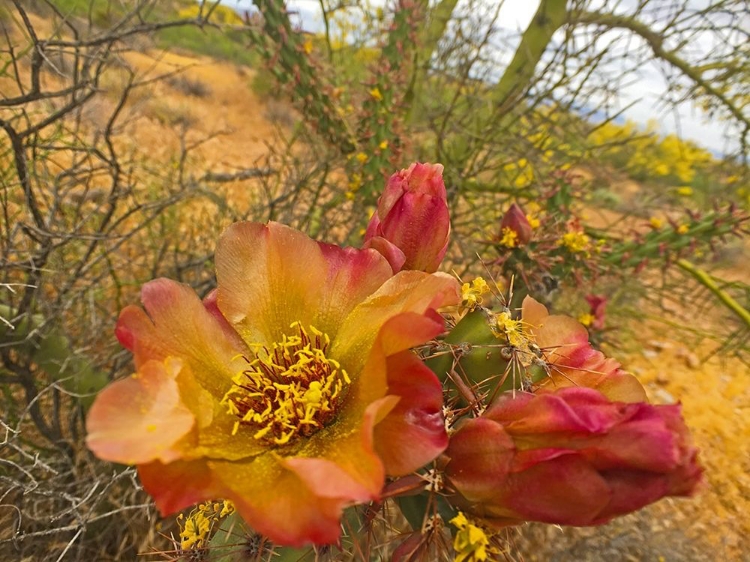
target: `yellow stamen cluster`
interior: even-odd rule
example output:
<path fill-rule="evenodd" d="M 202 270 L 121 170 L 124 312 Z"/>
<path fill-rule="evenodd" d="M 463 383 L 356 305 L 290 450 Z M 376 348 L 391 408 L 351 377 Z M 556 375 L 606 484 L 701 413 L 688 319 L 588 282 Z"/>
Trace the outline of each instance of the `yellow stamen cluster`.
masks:
<path fill-rule="evenodd" d="M 180 547 L 182 551 L 201 549 L 207 546 L 213 529 L 218 520 L 234 512 L 235 508 L 231 501 L 225 500 L 222 502 L 216 502 L 199 504 L 198 507 L 194 508 L 186 518 L 184 514 L 180 514 L 177 519 L 180 529 Z"/>
<path fill-rule="evenodd" d="M 470 522 L 463 513 L 459 512 L 457 516 L 451 519 L 450 523 L 455 526 L 458 530 L 455 536 L 453 545 L 456 555 L 455 562 L 478 562 L 487 560 L 489 548 L 489 539 L 484 530 Z"/>
<path fill-rule="evenodd" d="M 234 385 L 224 396 L 222 403 L 227 406 L 229 413 L 238 417 L 233 430 L 234 435 L 244 426 L 251 428 L 255 439 L 262 439 L 274 445 L 286 445 L 298 436 L 309 436 L 332 422 L 346 390 L 351 381 L 348 374 L 337 361 L 325 356 L 331 341 L 327 335 L 310 326 L 311 335 L 298 321 L 290 326 L 297 333 L 289 336 L 284 335 L 282 341 L 273 343 L 270 348 L 259 345 L 254 357 L 247 368 L 237 374 L 233 380 Z"/>
<path fill-rule="evenodd" d="M 518 247 L 518 236 L 517 232 L 507 226 L 502 229 L 502 237 L 500 241 L 500 245 L 510 248 Z"/>
<path fill-rule="evenodd" d="M 481 277 L 477 277 L 470 283 L 462 283 L 462 305 L 471 310 L 477 306 L 483 304 L 483 295 L 487 294 L 490 290 L 485 280 Z"/>
<path fill-rule="evenodd" d="M 558 240 L 558 245 L 567 247 L 571 252 L 578 253 L 586 252 L 589 250 L 591 242 L 589 236 L 582 232 L 578 231 L 571 231 L 564 234 L 560 240 Z"/>

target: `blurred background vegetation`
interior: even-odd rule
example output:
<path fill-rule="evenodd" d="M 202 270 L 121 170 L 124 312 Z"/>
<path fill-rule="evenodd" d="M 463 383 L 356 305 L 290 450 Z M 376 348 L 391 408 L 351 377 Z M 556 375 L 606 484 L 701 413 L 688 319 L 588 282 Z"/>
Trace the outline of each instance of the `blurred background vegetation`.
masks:
<path fill-rule="evenodd" d="M 527 527 L 509 533 L 509 559 L 607 560 L 676 560 L 748 559 L 739 537 L 750 531 L 749 387 L 750 273 L 746 233 L 750 196 L 747 142 L 750 129 L 750 77 L 747 4 L 742 0 L 701 2 L 542 0 L 531 22 L 510 42 L 498 20 L 502 5 L 482 0 L 319 1 L 320 33 L 300 29 L 298 12 L 277 0 L 255 0 L 253 10 L 186 0 L 14 0 L 0 4 L 0 439 L 0 557 L 4 560 L 131 560 L 139 553 L 164 551 L 164 559 L 180 559 L 175 521 L 159 521 L 133 470 L 96 461 L 83 446 L 84 415 L 96 392 L 112 379 L 130 372 L 129 358 L 111 334 L 119 309 L 137 301 L 141 283 L 163 275 L 191 284 L 202 296 L 215 286 L 211 259 L 218 234 L 234 220 L 278 220 L 329 242 L 358 245 L 386 177 L 416 160 L 443 163 L 453 217 L 453 236 L 444 269 L 466 279 L 488 274 L 519 297 L 529 292 L 559 311 L 588 320 L 593 338 L 638 374 L 657 402 L 682 401 L 708 466 L 709 488 L 699 501 L 677 505 L 668 502 L 594 532 Z M 686 104 L 727 134 L 721 153 L 662 130 L 657 124 Z M 628 122 L 621 92 L 639 82 L 644 67 L 658 69 L 665 85 L 650 123 Z M 532 242 L 520 246 L 505 239 L 499 222 L 513 202 L 521 205 L 534 229 Z M 586 295 L 604 296 L 607 303 L 606 323 L 596 323 Z M 308 559 L 347 559 L 344 554 L 332 552 Z"/>

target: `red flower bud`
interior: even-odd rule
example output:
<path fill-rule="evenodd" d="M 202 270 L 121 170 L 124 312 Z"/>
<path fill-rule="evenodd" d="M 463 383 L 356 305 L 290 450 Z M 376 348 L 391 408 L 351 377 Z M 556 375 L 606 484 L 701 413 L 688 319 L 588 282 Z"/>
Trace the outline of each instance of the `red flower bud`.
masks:
<path fill-rule="evenodd" d="M 415 163 L 408 168 L 392 175 L 378 203 L 378 207 L 368 226 L 365 238 L 365 248 L 374 248 L 383 254 L 390 262 L 394 272 L 404 269 L 433 272 L 437 270 L 447 250 L 450 228 L 450 223 L 445 186 L 442 177 L 443 165 Z M 405 260 L 400 264 L 400 252 Z"/>
<path fill-rule="evenodd" d="M 531 240 L 533 229 L 521 207 L 517 204 L 513 203 L 504 216 L 501 223 L 501 237 L 503 234 L 504 229 L 508 228 L 517 234 L 516 242 L 519 246 L 527 244 Z"/>
<path fill-rule="evenodd" d="M 451 501 L 458 508 L 499 525 L 513 524 L 528 521 L 580 526 L 603 524 L 615 517 L 641 508 L 663 497 L 692 495 L 701 481 L 702 469 L 697 462 L 697 449 L 693 446 L 678 405 L 656 406 L 645 403 L 613 402 L 597 391 L 587 388 L 565 388 L 552 393 L 538 395 L 527 393 L 506 394 L 493 404 L 482 417 L 466 421 L 453 436 L 445 454 L 450 458 L 444 472 L 456 494 Z"/>

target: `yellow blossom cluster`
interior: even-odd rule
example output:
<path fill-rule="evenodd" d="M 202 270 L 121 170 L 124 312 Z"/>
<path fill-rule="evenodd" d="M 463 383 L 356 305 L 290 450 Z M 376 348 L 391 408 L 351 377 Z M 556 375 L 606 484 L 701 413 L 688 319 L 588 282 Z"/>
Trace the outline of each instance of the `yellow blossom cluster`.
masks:
<path fill-rule="evenodd" d="M 646 131 L 642 131 L 636 124 L 629 122 L 622 124 L 608 122 L 600 125 L 588 135 L 588 142 L 595 147 L 606 148 L 607 156 L 620 163 L 635 177 L 648 178 L 659 177 L 686 184 L 693 182 L 699 172 L 705 171 L 715 161 L 710 152 L 672 134 L 661 137 L 656 132 L 659 125 L 650 122 Z M 684 188 L 690 186 L 684 185 L 677 190 L 679 195 L 688 196 L 692 195 L 692 188 L 689 193 Z"/>
<path fill-rule="evenodd" d="M 479 562 L 488 560 L 488 554 L 494 554 L 493 550 L 490 546 L 488 536 L 482 528 L 471 523 L 461 511 L 458 515 L 451 519 L 450 523 L 455 526 L 458 530 L 454 538 L 455 562 Z"/>
<path fill-rule="evenodd" d="M 582 253 L 590 251 L 591 241 L 589 236 L 582 232 L 573 230 L 565 233 L 558 241 L 558 245 L 566 247 L 570 251 L 574 253 Z"/>
<path fill-rule="evenodd" d="M 200 14 L 205 18 L 210 13 L 208 20 L 212 23 L 216 24 L 237 25 L 241 26 L 245 24 L 242 18 L 236 11 L 229 7 L 220 5 L 212 6 L 210 10 L 201 7 L 198 3 L 193 5 L 179 10 L 178 14 L 181 19 L 193 19 L 198 18 Z"/>
<path fill-rule="evenodd" d="M 515 187 L 520 189 L 526 187 L 532 183 L 534 179 L 534 171 L 532 166 L 526 158 L 520 158 L 518 161 L 506 164 L 503 169 L 508 179 L 512 184 Z"/>

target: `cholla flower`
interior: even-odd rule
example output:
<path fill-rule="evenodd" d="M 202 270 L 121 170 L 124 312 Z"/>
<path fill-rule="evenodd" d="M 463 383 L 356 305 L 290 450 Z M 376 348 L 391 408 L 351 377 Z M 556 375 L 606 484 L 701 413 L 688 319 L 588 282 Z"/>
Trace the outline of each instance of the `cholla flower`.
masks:
<path fill-rule="evenodd" d="M 442 333 L 445 325 L 435 309 L 460 303 L 459 284 L 447 275 L 404 270 L 394 276 L 390 264 L 375 250 L 354 250 L 316 242 L 301 233 L 280 224 L 237 223 L 226 229 L 216 250 L 217 289 L 203 303 L 190 287 L 163 278 L 148 283 L 141 290 L 144 309 L 131 305 L 122 311 L 115 331 L 120 342 L 133 353 L 137 374 L 113 383 L 98 395 L 87 420 L 88 446 L 102 459 L 137 465 L 141 481 L 165 516 L 196 503 L 221 498 L 229 499 L 249 525 L 278 544 L 293 545 L 335 543 L 340 534 L 340 511 L 349 505 L 378 499 L 386 474 L 397 476 L 412 472 L 438 456 L 447 445 L 442 410 L 442 388 L 437 378 L 410 349 Z"/>

